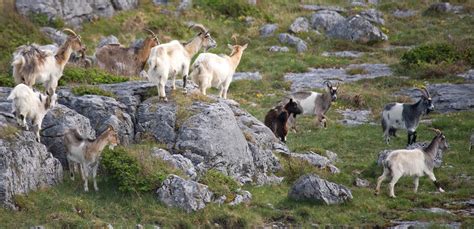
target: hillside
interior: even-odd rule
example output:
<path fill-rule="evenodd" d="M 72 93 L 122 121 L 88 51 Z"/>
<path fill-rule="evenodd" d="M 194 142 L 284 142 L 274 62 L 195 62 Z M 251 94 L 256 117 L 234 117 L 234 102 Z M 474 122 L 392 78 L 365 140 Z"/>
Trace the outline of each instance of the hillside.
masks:
<path fill-rule="evenodd" d="M 17 154 L 25 158 L 21 170 L 27 170 L 34 153 L 46 158 L 49 152 L 57 159 L 45 174 L 56 174 L 43 188 L 13 197 L 8 202 L 10 208 L 0 208 L 0 227 L 13 228 L 42 225 L 46 227 L 132 227 L 136 225 L 191 228 L 198 227 L 323 227 L 327 226 L 386 227 L 408 223 L 426 227 L 467 228 L 474 226 L 473 210 L 474 184 L 474 160 L 469 150 L 469 139 L 474 130 L 474 2 L 466 0 L 452 0 L 448 8 L 430 6 L 439 2 L 431 0 L 420 1 L 276 0 L 261 0 L 254 6 L 243 0 L 194 0 L 191 9 L 178 10 L 179 1 L 175 0 L 163 5 L 154 5 L 154 1 L 140 0 L 136 8 L 117 12 L 110 18 L 95 18 L 74 29 L 87 47 L 86 54 L 91 57 L 102 38 L 113 35 L 126 46 L 147 36 L 146 28 L 153 30 L 162 43 L 173 40 L 188 41 L 196 34 L 187 27 L 194 22 L 204 24 L 219 45 L 208 52 L 230 54 L 227 44 L 248 44 L 236 72 L 257 72 L 261 79 L 234 80 L 230 87 L 227 101 L 217 98 L 218 89 L 209 90 L 210 96 L 181 93 L 181 81 L 174 93 L 167 87 L 169 103 L 158 101 L 156 87 L 140 78 L 115 75 L 95 67 L 86 69 L 68 63 L 58 91 L 60 105 L 47 115 L 43 124 L 42 141 L 47 147 L 32 142 L 32 133 L 13 124 L 6 96 L 14 85 L 10 64 L 13 52 L 18 46 L 29 43 L 49 44 L 54 42 L 40 31 L 44 26 L 60 29 L 68 25 L 61 19 L 50 20 L 42 14 L 25 17 L 14 11 L 14 1 L 2 1 L 0 22 L 0 153 L 12 148 L 31 147 Z M 430 127 L 442 130 L 448 139 L 450 149 L 443 156 L 441 166 L 433 171 L 447 193 L 438 193 L 433 183 L 426 177 L 421 178 L 418 193 L 413 193 L 413 178 L 403 177 L 396 185 L 397 199 L 388 197 L 388 180 L 383 184 L 381 196 L 374 196 L 376 180 L 383 170 L 376 164 L 380 151 L 405 148 L 407 138 L 404 129 L 387 145 L 383 139 L 380 118 L 384 105 L 390 102 L 416 102 L 421 96 L 414 88 L 426 86 L 432 95 L 435 111 L 424 117 L 417 130 L 419 143 L 430 141 L 434 135 Z M 64 147 L 56 131 L 75 125 L 92 138 L 109 124 L 118 129 L 121 146 L 104 152 L 98 177 L 100 191 L 84 193 L 81 178 L 70 181 L 67 169 L 59 172 L 60 163 L 65 162 Z M 327 113 L 328 125 L 326 129 L 316 126 L 313 116 L 297 116 L 297 133 L 290 131 L 286 144 L 278 141 L 262 123 L 267 112 L 292 91 L 302 90 L 325 91 L 324 80 L 339 83 L 337 99 Z M 158 201 L 158 191 L 170 173 L 207 185 L 216 197 L 225 196 L 225 200 L 206 203 L 203 209 L 189 212 Z M 289 198 L 288 194 L 297 179 L 309 173 L 351 189 L 353 199 L 336 205 L 328 205 L 315 201 L 299 201 Z M 333 20 L 347 20 L 369 31 L 370 36 L 357 30 L 345 39 L 352 27 L 331 30 Z M 320 23 L 315 6 L 330 7 L 326 24 Z M 299 159 L 315 154 L 329 157 L 315 163 Z M 10 150 L 0 160 L 14 160 L 16 154 Z M 354 184 L 358 178 L 370 182 L 366 187 Z M 0 163 L 0 174 L 6 174 L 7 166 Z M 4 201 L 7 192 L 0 189 L 0 200 Z M 241 204 L 231 205 L 238 197 L 244 199 Z M 333 159 L 328 151 L 336 153 L 338 159 Z M 27 183 L 31 181 L 20 176 L 19 181 Z M 298 17 L 306 18 L 291 26 Z M 169 155 L 158 149 L 170 151 Z M 169 160 L 181 163 L 177 166 Z"/>

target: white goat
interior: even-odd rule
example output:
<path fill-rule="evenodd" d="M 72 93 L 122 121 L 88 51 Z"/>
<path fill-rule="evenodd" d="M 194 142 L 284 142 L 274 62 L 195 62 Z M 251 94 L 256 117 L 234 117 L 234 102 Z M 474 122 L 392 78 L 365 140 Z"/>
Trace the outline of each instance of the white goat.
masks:
<path fill-rule="evenodd" d="M 232 51 L 229 56 L 221 54 L 220 56 L 212 53 L 203 53 L 198 56 L 193 65 L 191 70 L 190 77 L 199 87 L 203 95 L 206 95 L 206 91 L 210 86 L 220 89 L 220 94 L 218 95 L 222 98 L 227 99 L 227 92 L 236 69 L 240 62 L 243 52 L 247 48 L 247 44 L 242 46 L 238 45 L 231 46 L 229 43 L 228 46 Z"/>
<path fill-rule="evenodd" d="M 208 30 L 203 26 L 199 24 L 195 24 L 190 27 L 198 30 L 199 31 L 198 35 L 189 42 L 182 44 L 176 40 L 171 41 L 171 42 L 159 45 L 152 48 L 147 62 L 148 66 L 147 77 L 143 72 L 139 74 L 145 77 L 151 82 L 157 85 L 160 99 L 167 101 L 165 89 L 165 85 L 169 77 L 173 77 L 172 89 L 176 89 L 175 81 L 176 75 L 181 74 L 183 75 L 183 88 L 186 88 L 186 85 L 191 59 L 203 46 L 207 52 L 207 50 L 216 46 L 216 42 L 211 36 Z"/>
<path fill-rule="evenodd" d="M 31 87 L 37 83 L 43 83 L 46 89 L 46 93 L 48 94 L 48 103 L 50 103 L 58 85 L 58 82 L 62 75 L 64 67 L 68 61 L 72 52 L 75 51 L 79 51 L 84 52 L 85 49 L 81 42 L 80 36 L 70 29 L 64 29 L 65 32 L 69 32 L 71 34 L 64 43 L 59 48 L 55 54 L 45 50 L 41 50 L 39 46 L 35 44 L 31 45 L 25 45 L 21 46 L 14 52 L 12 64 L 13 68 L 13 76 L 16 84 L 23 83 Z"/>
<path fill-rule="evenodd" d="M 40 131 L 43 119 L 46 114 L 50 108 L 47 102 L 47 97 L 39 92 L 36 92 L 25 84 L 19 84 L 13 89 L 7 99 L 13 101 L 12 106 L 13 113 L 15 114 L 18 124 L 27 130 L 29 130 L 28 125 L 26 119 L 30 119 L 36 132 L 36 140 L 40 143 Z M 55 102 L 56 96 L 53 96 L 53 103 Z"/>
<path fill-rule="evenodd" d="M 96 180 L 97 170 L 99 165 L 101 153 L 107 144 L 111 149 L 120 143 L 117 134 L 110 125 L 106 130 L 95 139 L 89 139 L 84 137 L 75 129 L 70 129 L 64 136 L 65 144 L 68 150 L 67 157 L 71 179 L 74 180 L 74 174 L 76 163 L 80 165 L 81 175 L 84 182 L 84 191 L 88 193 L 88 179 L 90 171 L 89 169 L 92 169 L 94 188 L 98 192 L 98 188 Z"/>
<path fill-rule="evenodd" d="M 428 146 L 422 149 L 417 149 L 407 150 L 403 149 L 392 151 L 383 162 L 383 174 L 377 179 L 376 194 L 378 195 L 380 191 L 380 186 L 387 176 L 391 176 L 391 180 L 389 185 L 390 197 L 395 198 L 394 187 L 398 180 L 403 176 L 414 176 L 414 192 L 417 192 L 419 182 L 419 178 L 426 174 L 434 183 L 440 192 L 444 192 L 439 183 L 436 179 L 433 171 L 434 163 L 438 149 L 444 151 L 449 147 L 445 136 L 440 130 L 433 129 L 437 134 Z"/>

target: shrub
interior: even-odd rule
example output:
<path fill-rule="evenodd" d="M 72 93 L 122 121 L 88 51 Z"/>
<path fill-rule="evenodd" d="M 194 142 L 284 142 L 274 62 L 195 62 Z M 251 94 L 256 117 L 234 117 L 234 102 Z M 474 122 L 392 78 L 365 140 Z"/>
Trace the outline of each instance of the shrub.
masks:
<path fill-rule="evenodd" d="M 13 77 L 9 75 L 6 75 L 0 74 L 0 86 L 3 87 L 13 87 L 15 86 L 14 83 Z"/>
<path fill-rule="evenodd" d="M 256 7 L 247 3 L 246 1 L 242 0 L 200 0 L 195 3 L 204 9 L 211 10 L 225 16 L 236 18 L 239 18 L 239 16 L 250 16 L 264 18 L 269 21 L 272 21 L 271 16 L 267 15 L 261 11 Z"/>
<path fill-rule="evenodd" d="M 108 91 L 106 91 L 96 86 L 82 85 L 84 86 L 77 86 L 72 88 L 72 93 L 79 96 L 86 95 L 98 95 L 110 97 L 115 97 L 115 96 L 112 92 Z"/>
<path fill-rule="evenodd" d="M 47 26 L 56 28 L 60 28 L 64 27 L 65 23 L 64 22 L 61 18 L 52 18 L 50 19 L 46 14 L 42 13 L 33 13 L 29 15 L 29 17 L 30 21 L 37 25 L 41 27 Z"/>
<path fill-rule="evenodd" d="M 285 155 L 281 155 L 285 157 L 280 160 L 282 164 L 283 169 L 280 171 L 278 175 L 284 177 L 284 182 L 288 184 L 293 184 L 297 179 L 306 174 L 313 173 L 318 173 L 322 172 L 320 171 L 314 166 L 310 164 L 306 161 L 300 159 L 289 157 Z"/>
<path fill-rule="evenodd" d="M 454 46 L 444 43 L 433 44 L 423 45 L 410 50 L 403 54 L 400 61 L 402 65 L 407 66 L 420 65 L 424 63 L 434 64 L 438 64 L 444 62 L 449 63 L 453 63 L 461 58 L 460 57 L 459 53 Z"/>
<path fill-rule="evenodd" d="M 128 148 L 120 147 L 113 150 L 107 149 L 103 151 L 101 162 L 107 172 L 118 184 L 119 190 L 123 192 L 145 192 L 152 191 L 159 187 L 169 174 L 174 174 L 181 175 L 181 172 L 171 167 L 170 165 L 163 161 L 153 157 L 149 146 L 137 145 Z"/>
<path fill-rule="evenodd" d="M 208 170 L 200 179 L 199 182 L 203 184 L 208 185 L 211 191 L 213 191 L 216 196 L 220 196 L 224 195 L 228 198 L 226 199 L 232 201 L 235 197 L 235 193 L 239 188 L 239 184 L 232 178 L 223 174 L 215 169 L 210 169 L 212 170 Z"/>
<path fill-rule="evenodd" d="M 125 82 L 129 80 L 129 78 L 121 76 L 114 75 L 107 72 L 103 70 L 95 68 L 88 68 L 66 67 L 59 82 L 61 86 L 67 85 L 67 83 L 73 83 L 96 84 L 107 84 Z"/>

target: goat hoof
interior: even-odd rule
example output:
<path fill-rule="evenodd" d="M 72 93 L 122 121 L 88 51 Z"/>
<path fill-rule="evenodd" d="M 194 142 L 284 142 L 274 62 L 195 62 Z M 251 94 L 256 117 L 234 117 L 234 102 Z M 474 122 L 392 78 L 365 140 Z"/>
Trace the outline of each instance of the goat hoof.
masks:
<path fill-rule="evenodd" d="M 390 195 L 391 198 L 396 198 L 396 196 L 394 195 Z"/>
<path fill-rule="evenodd" d="M 439 187 L 439 192 L 442 193 L 446 192 L 445 191 L 444 189 L 440 188 Z"/>

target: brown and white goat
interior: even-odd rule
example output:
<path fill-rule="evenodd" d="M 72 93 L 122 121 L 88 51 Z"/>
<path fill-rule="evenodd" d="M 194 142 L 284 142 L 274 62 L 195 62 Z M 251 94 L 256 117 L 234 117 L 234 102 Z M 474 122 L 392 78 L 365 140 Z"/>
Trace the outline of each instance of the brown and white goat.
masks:
<path fill-rule="evenodd" d="M 44 86 L 48 95 L 48 104 L 51 103 L 51 99 L 55 94 L 59 79 L 62 77 L 63 70 L 73 51 L 84 51 L 85 47 L 83 46 L 79 35 L 78 35 L 73 31 L 69 29 L 64 29 L 64 31 L 70 33 L 66 41 L 59 48 L 56 53 L 49 52 L 44 50 L 40 50 L 38 45 L 34 44 L 21 46 L 15 51 L 12 63 L 13 69 L 13 76 L 16 84 L 23 83 L 31 87 L 37 83 L 42 83 Z"/>
<path fill-rule="evenodd" d="M 157 85 L 160 99 L 167 101 L 165 89 L 165 85 L 170 76 L 173 78 L 172 87 L 174 91 L 176 88 L 175 81 L 176 75 L 181 74 L 183 75 L 183 88 L 186 88 L 187 78 L 192 57 L 198 53 L 201 48 L 207 50 L 216 46 L 216 41 L 211 36 L 209 31 L 201 24 L 195 24 L 190 27 L 200 31 L 191 41 L 183 44 L 176 40 L 163 44 L 157 46 L 152 49 L 147 62 L 148 64 L 148 71 L 144 74 L 140 74 L 146 77 L 151 82 Z"/>
<path fill-rule="evenodd" d="M 219 97 L 227 99 L 227 92 L 236 69 L 240 62 L 243 52 L 247 48 L 247 44 L 242 46 L 238 45 L 233 45 L 228 44 L 228 47 L 232 50 L 229 56 L 222 54 L 218 55 L 211 53 L 203 53 L 198 56 L 193 64 L 190 76 L 194 83 L 198 85 L 202 94 L 206 95 L 207 88 L 214 87 L 220 89 Z"/>
<path fill-rule="evenodd" d="M 99 191 L 96 180 L 97 171 L 100 161 L 100 157 L 103 150 L 108 144 L 110 149 L 119 144 L 119 139 L 115 130 L 110 125 L 106 130 L 99 135 L 95 140 L 83 137 L 76 129 L 71 129 L 65 133 L 64 138 L 67 150 L 67 157 L 71 179 L 74 179 L 74 172 L 76 167 L 75 163 L 79 164 L 82 178 L 84 182 L 84 191 L 88 193 L 88 181 L 89 173 L 92 172 L 94 187 L 95 191 Z"/>
<path fill-rule="evenodd" d="M 403 149 L 393 151 L 388 154 L 386 159 L 383 162 L 383 174 L 378 179 L 375 193 L 379 195 L 381 183 L 389 176 L 391 176 L 391 180 L 389 184 L 390 197 L 395 198 L 394 187 L 398 180 L 403 176 L 414 176 L 414 192 L 417 192 L 420 177 L 427 175 L 431 181 L 433 181 L 439 192 L 444 192 L 439 183 L 436 179 L 433 171 L 436 157 L 438 150 L 444 151 L 449 147 L 445 135 L 440 130 L 432 129 L 436 134 L 436 135 L 428 146 L 422 149 L 413 149 L 409 150 Z"/>
<path fill-rule="evenodd" d="M 267 112 L 264 122 L 267 127 L 269 127 L 272 131 L 281 141 L 286 142 L 286 137 L 288 133 L 288 129 L 287 122 L 289 117 L 292 116 L 296 119 L 296 115 L 301 114 L 302 110 L 300 106 L 291 98 L 285 106 L 279 105 L 273 108 Z"/>
<path fill-rule="evenodd" d="M 131 76 L 138 76 L 145 66 L 147 60 L 150 54 L 152 48 L 160 44 L 160 42 L 154 32 L 148 29 L 146 30 L 151 34 L 143 42 L 142 46 L 140 48 L 130 47 L 125 47 L 119 44 L 111 44 L 105 45 L 97 49 L 95 55 L 98 67 L 110 72 L 118 75 Z"/>

